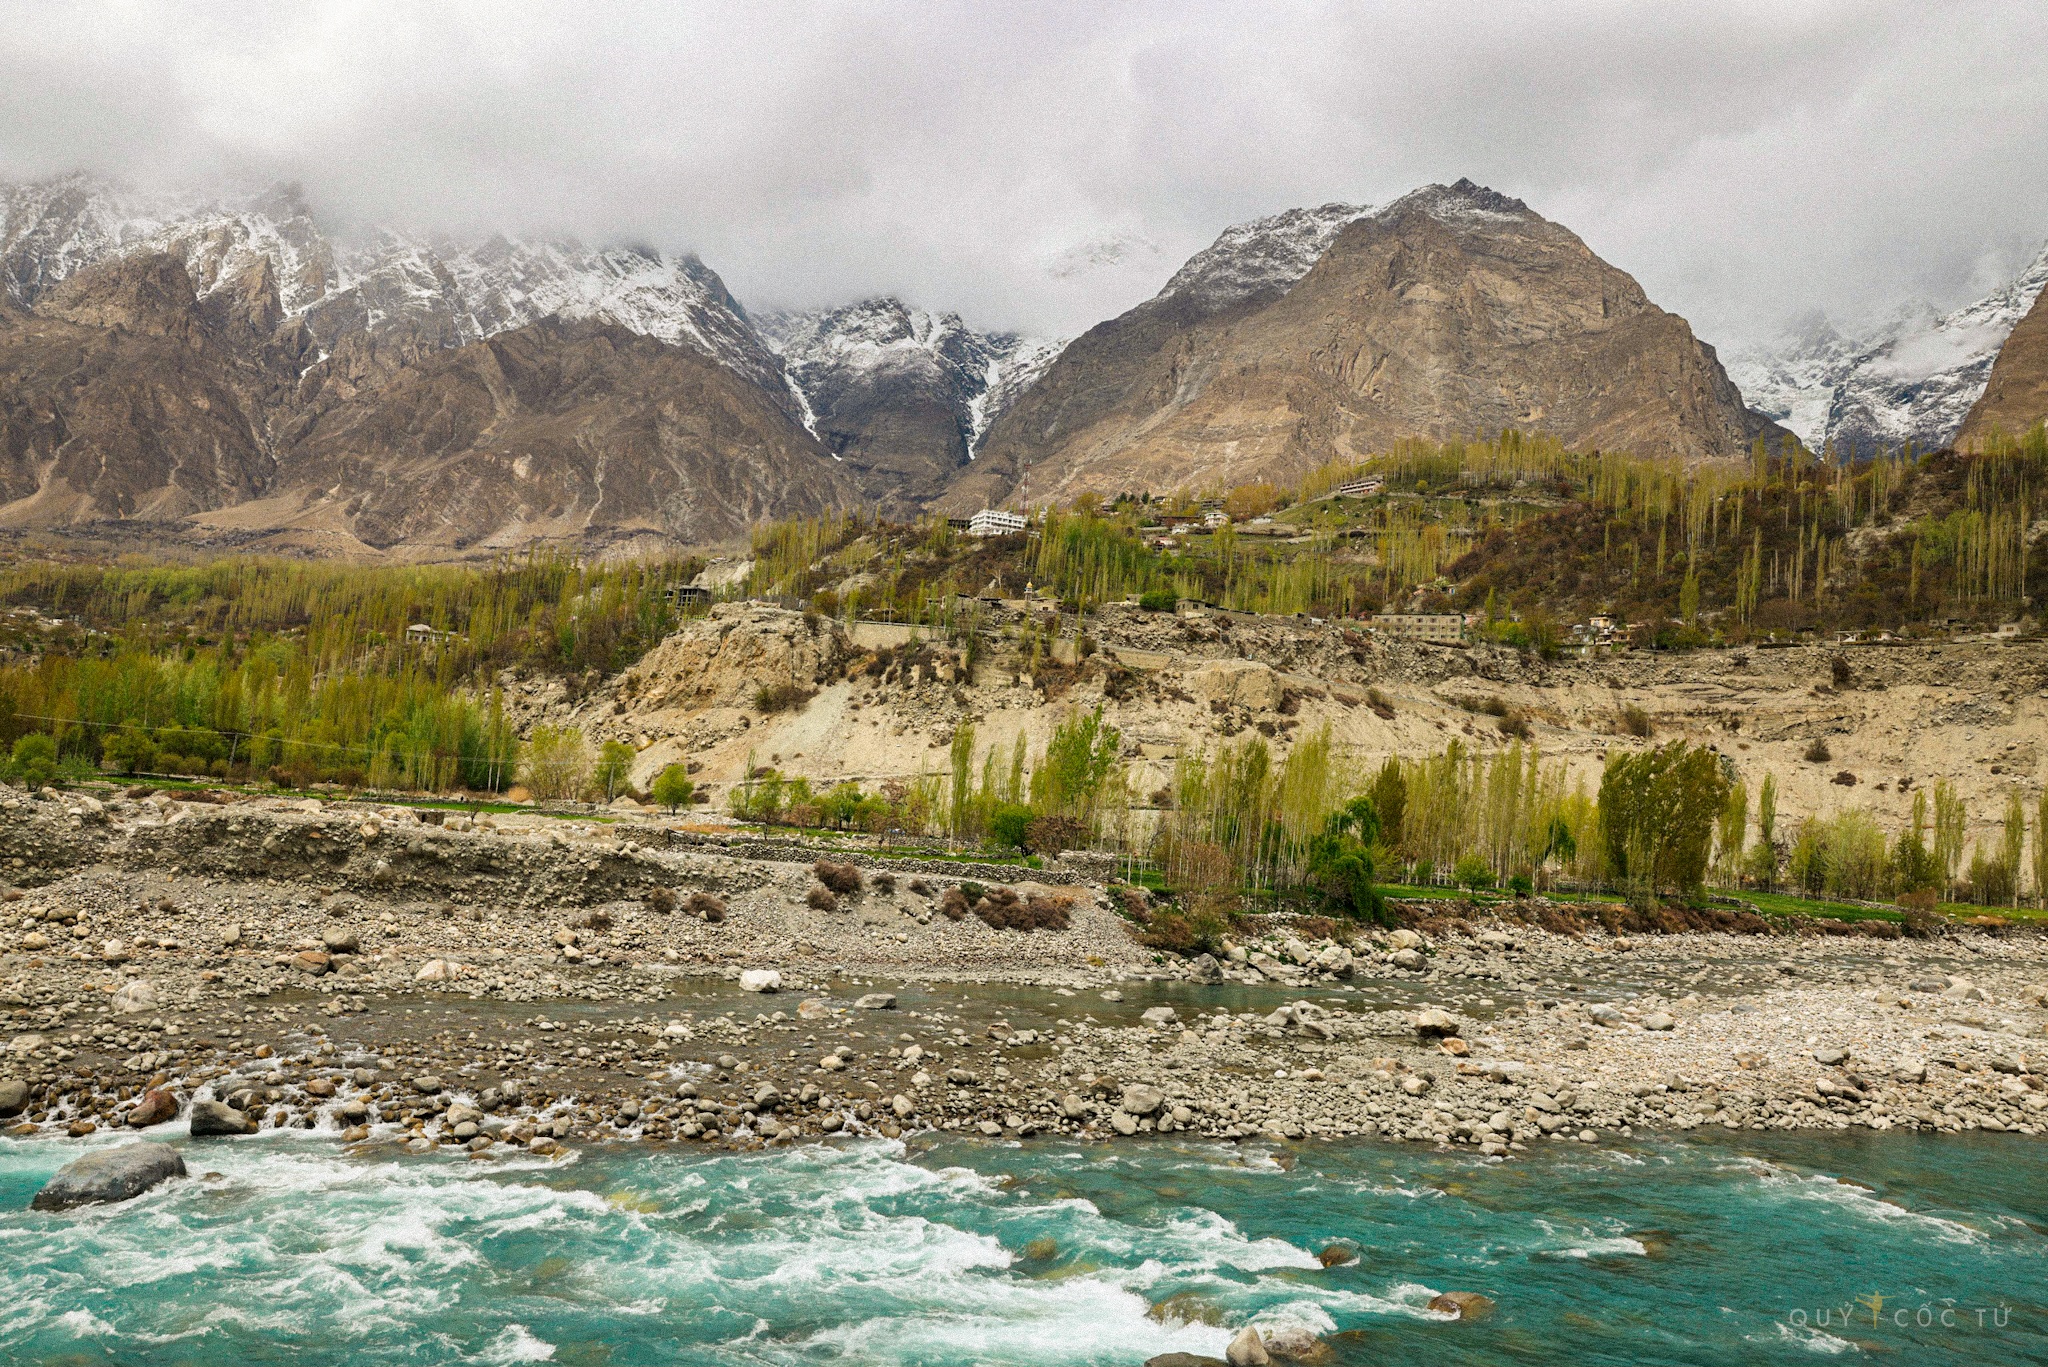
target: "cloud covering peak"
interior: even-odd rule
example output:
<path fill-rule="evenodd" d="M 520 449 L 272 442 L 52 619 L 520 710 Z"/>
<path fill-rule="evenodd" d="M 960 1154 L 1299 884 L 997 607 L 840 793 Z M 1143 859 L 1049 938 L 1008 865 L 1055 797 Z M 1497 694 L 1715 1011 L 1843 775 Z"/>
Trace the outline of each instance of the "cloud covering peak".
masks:
<path fill-rule="evenodd" d="M 316 6 L 132 3 L 112 23 L 102 7 L 13 1 L 0 4 L 0 175 L 23 178 L 83 167 L 147 183 L 296 180 L 323 221 L 457 232 L 491 229 L 700 252 L 751 306 L 808 307 L 891 293 L 992 326 L 1065 336 L 1150 295 L 1227 224 L 1297 206 L 1382 203 L 1420 184 L 1471 176 L 1568 225 L 1715 341 L 1752 338 L 1813 307 L 1851 321 L 1920 296 L 1950 306 L 2002 282 L 2048 237 L 2048 9 L 2020 0 L 1659 6 L 1577 2 L 1418 7 L 1404 4 L 997 3 L 731 4 L 342 3 Z"/>

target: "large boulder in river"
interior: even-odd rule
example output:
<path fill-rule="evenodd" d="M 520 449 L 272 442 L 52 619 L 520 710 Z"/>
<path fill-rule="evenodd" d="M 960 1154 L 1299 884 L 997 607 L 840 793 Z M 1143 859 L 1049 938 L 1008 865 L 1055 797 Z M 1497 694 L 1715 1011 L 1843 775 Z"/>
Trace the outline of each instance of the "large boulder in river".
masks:
<path fill-rule="evenodd" d="M 163 1123 L 176 1118 L 180 1106 L 174 1094 L 164 1089 L 152 1089 L 145 1092 L 128 1113 L 127 1124 L 132 1127 L 141 1128 Z"/>
<path fill-rule="evenodd" d="M 0 1117 L 10 1117 L 18 1114 L 27 1107 L 28 1089 L 26 1082 L 16 1078 L 0 1078 Z"/>
<path fill-rule="evenodd" d="M 781 989 L 781 979 L 779 971 L 770 969 L 743 970 L 738 981 L 741 990 L 753 993 L 774 993 Z"/>
<path fill-rule="evenodd" d="M 179 1152 L 162 1143 L 143 1142 L 92 1152 L 64 1166 L 32 1200 L 31 1209 L 60 1210 L 80 1205 L 125 1201 L 187 1171 Z"/>
<path fill-rule="evenodd" d="M 196 1137 L 223 1135 L 241 1135 L 253 1132 L 257 1124 L 248 1115 L 223 1101 L 194 1101 L 190 1107 L 189 1118 L 191 1133 Z"/>
<path fill-rule="evenodd" d="M 1244 1326 L 1226 1347 L 1225 1360 L 1229 1367 L 1269 1367 L 1271 1360 L 1259 1330 L 1253 1326 Z"/>
<path fill-rule="evenodd" d="M 1484 1317 L 1494 1309 L 1494 1302 L 1483 1294 L 1464 1291 L 1449 1291 L 1437 1295 L 1428 1302 L 1426 1309 L 1442 1314 L 1450 1314 L 1461 1320 L 1470 1320 Z"/>

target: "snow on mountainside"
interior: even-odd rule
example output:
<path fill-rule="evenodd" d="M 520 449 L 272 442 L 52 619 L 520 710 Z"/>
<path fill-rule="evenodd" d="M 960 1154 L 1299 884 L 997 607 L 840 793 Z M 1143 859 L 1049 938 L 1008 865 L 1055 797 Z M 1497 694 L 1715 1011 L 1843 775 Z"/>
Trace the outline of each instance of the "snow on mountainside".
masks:
<path fill-rule="evenodd" d="M 1308 273 L 1343 227 L 1372 211 L 1367 207 L 1333 203 L 1314 208 L 1298 208 L 1227 227 L 1213 244 L 1192 256 L 1160 291 L 1160 299 L 1172 296 L 1195 300 L 1207 311 L 1219 311 L 1263 294 L 1283 292 Z"/>
<path fill-rule="evenodd" d="M 1259 297 L 1277 297 L 1307 275 L 1344 228 L 1365 217 L 1389 217 L 1408 208 L 1419 208 L 1444 221 L 1504 220 L 1533 217 L 1523 202 L 1462 179 L 1454 184 L 1424 186 L 1382 207 L 1330 203 L 1311 208 L 1297 208 L 1230 226 L 1208 247 L 1192 256 L 1159 292 L 1158 299 L 1181 298 L 1199 303 L 1207 314 Z"/>
<path fill-rule="evenodd" d="M 1984 299 L 1942 315 L 1923 303 L 1905 307 L 1860 337 L 1844 338 L 1824 322 L 1809 322 L 1776 344 L 1742 351 L 1727 368 L 1751 405 L 1775 418 L 1817 449 L 1826 442 L 1854 451 L 1900 447 L 1909 440 L 1922 449 L 1949 445 L 1986 383 L 2001 345 L 2048 282 L 2048 247 L 2009 285 Z"/>
<path fill-rule="evenodd" d="M 1734 351 L 1726 361 L 1726 370 L 1750 407 L 1773 418 L 1812 449 L 1819 450 L 1826 435 L 1829 412 L 1838 387 L 1859 349 L 1858 343 L 1841 335 L 1823 315 L 1815 314 L 1803 320 L 1774 346 Z"/>
<path fill-rule="evenodd" d="M 319 228 L 294 186 L 220 200 L 185 194 L 140 192 L 80 173 L 34 183 L 0 186 L 0 286 L 9 302 L 26 306 L 77 270 L 102 260 L 149 250 L 181 256 L 202 298 L 230 284 L 261 259 L 268 258 L 286 316 L 302 318 L 322 348 L 349 331 L 411 326 L 444 345 L 462 345 L 556 315 L 573 319 L 598 319 L 709 355 L 761 386 L 785 408 L 796 410 L 779 363 L 716 274 L 692 255 L 673 259 L 645 248 L 592 249 L 573 242 L 522 242 L 501 235 L 479 240 L 423 239 L 386 231 L 360 242 L 331 239 Z"/>
<path fill-rule="evenodd" d="M 912 391 L 951 410 L 969 458 L 992 422 L 1057 356 L 1063 343 L 968 329 L 954 313 L 933 314 L 885 296 L 827 310 L 766 313 L 756 320 L 766 340 L 782 358 L 794 385 L 800 390 L 823 437 L 856 397 L 869 401 L 880 391 Z"/>

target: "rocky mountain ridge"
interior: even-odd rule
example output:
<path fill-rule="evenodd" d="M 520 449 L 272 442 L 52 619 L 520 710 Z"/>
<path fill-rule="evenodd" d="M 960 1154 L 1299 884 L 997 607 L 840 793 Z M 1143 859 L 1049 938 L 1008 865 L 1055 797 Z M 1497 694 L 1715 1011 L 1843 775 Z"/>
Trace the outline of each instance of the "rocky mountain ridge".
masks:
<path fill-rule="evenodd" d="M 460 346 L 551 317 L 600 320 L 705 354 L 762 387 L 796 412 L 779 363 L 716 273 L 692 255 L 671 258 L 646 247 L 591 248 L 570 240 L 529 243 L 500 234 L 471 240 L 420 238 L 386 229 L 355 242 L 323 232 L 296 186 L 274 187 L 252 195 L 215 198 L 135 191 L 79 173 L 43 182 L 0 187 L 0 282 L 10 302 L 26 308 L 78 270 L 122 257 L 161 252 L 181 259 L 202 301 L 257 271 L 275 279 L 281 320 L 302 320 L 315 346 L 329 350 L 347 333 L 410 330 L 436 345 Z"/>
<path fill-rule="evenodd" d="M 0 187 L 0 428 L 0 527 L 178 523 L 291 548 L 443 555 L 524 538 L 732 537 L 762 518 L 864 502 L 894 516 L 1117 490 L 1291 479 L 1328 460 L 1356 458 L 1407 435 L 1454 436 L 1509 426 L 1547 429 L 1575 443 L 1707 459 L 1735 456 L 1768 422 L 1749 410 L 1712 350 L 1564 227 L 1471 182 L 1425 187 L 1377 209 L 1334 202 L 1230 226 L 1142 305 L 1066 344 L 972 329 L 956 317 L 883 297 L 818 311 L 750 315 L 703 261 L 633 246 L 327 232 L 294 186 L 212 196 L 131 189 L 84 174 Z M 2008 289 L 1964 311 L 1900 319 L 1883 338 L 1846 339 L 1819 320 L 1773 358 L 1736 369 L 1795 430 L 1952 436 L 1982 388 L 1998 344 L 2048 280 L 2047 253 Z M 564 394 L 505 388 L 562 382 L 584 407 L 560 407 Z M 727 479 L 745 476 L 772 498 L 742 496 Z M 638 508 L 595 490 L 638 488 Z M 547 489 L 518 472 L 547 467 Z"/>
<path fill-rule="evenodd" d="M 1155 298 L 1077 338 L 989 434 L 984 456 L 947 497 L 954 512 L 985 502 L 1063 500 L 1077 495 L 1295 479 L 1328 462 L 1360 459 L 1406 436 L 1449 438 L 1512 427 L 1547 431 L 1573 444 L 1700 460 L 1736 458 L 1771 423 L 1746 409 L 1715 355 L 1681 319 L 1653 305 L 1631 277 L 1595 256 L 1576 235 L 1504 194 L 1463 181 L 1423 188 L 1371 212 L 1336 206 L 1232 229 Z"/>

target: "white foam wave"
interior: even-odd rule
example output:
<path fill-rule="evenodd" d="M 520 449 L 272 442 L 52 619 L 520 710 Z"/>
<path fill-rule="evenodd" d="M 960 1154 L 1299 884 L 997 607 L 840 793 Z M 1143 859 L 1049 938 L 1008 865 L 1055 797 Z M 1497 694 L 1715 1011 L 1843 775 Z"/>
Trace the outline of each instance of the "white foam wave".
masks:
<path fill-rule="evenodd" d="M 1814 1353 L 1831 1356 L 1849 1352 L 1861 1352 L 1859 1346 L 1852 1341 L 1843 1339 L 1811 1326 L 1797 1326 L 1779 1322 L 1773 1326 L 1774 1332 L 1768 1335 L 1744 1335 L 1746 1341 L 1755 1342 L 1790 1343 Z"/>
<path fill-rule="evenodd" d="M 77 1309 L 62 1313 L 57 1319 L 58 1324 L 78 1337 L 96 1337 L 112 1335 L 116 1328 L 110 1323 L 83 1309 Z"/>
<path fill-rule="evenodd" d="M 1636 1239 L 1622 1234 L 1596 1235 L 1586 1230 L 1566 1231 L 1548 1221 L 1538 1219 L 1533 1221 L 1546 1237 L 1532 1252 L 1553 1256 L 1578 1258 L 1625 1255 L 1643 1256 L 1647 1254 L 1647 1247 Z"/>
<path fill-rule="evenodd" d="M 1981 1231 L 1956 1221 L 1907 1209 L 1863 1189 L 1822 1174 L 1801 1174 L 1766 1163 L 1757 1174 L 1761 1185 L 1782 1190 L 1797 1199 L 1829 1204 L 1873 1221 L 1919 1229 L 1944 1242 L 1960 1244 L 1982 1244 L 1988 1237 Z"/>
<path fill-rule="evenodd" d="M 486 1347 L 482 1353 L 471 1360 L 479 1363 L 505 1365 L 549 1361 L 556 1352 L 555 1346 L 533 1335 L 524 1324 L 513 1323 L 506 1326 Z"/>
<path fill-rule="evenodd" d="M 1149 1318 L 1145 1299 L 1098 1279 L 1076 1278 L 1055 1282 L 1012 1282 L 984 1280 L 964 1302 L 932 1307 L 923 1315 L 873 1318 L 822 1330 L 801 1343 L 793 1360 L 814 1360 L 818 1348 L 836 1349 L 838 1355 L 855 1362 L 984 1362 L 1068 1364 L 1076 1360 L 1076 1346 L 1085 1343 L 1088 1360 L 1136 1362 L 1169 1351 L 1220 1356 L 1232 1331 L 1202 1324 L 1166 1324 Z"/>

